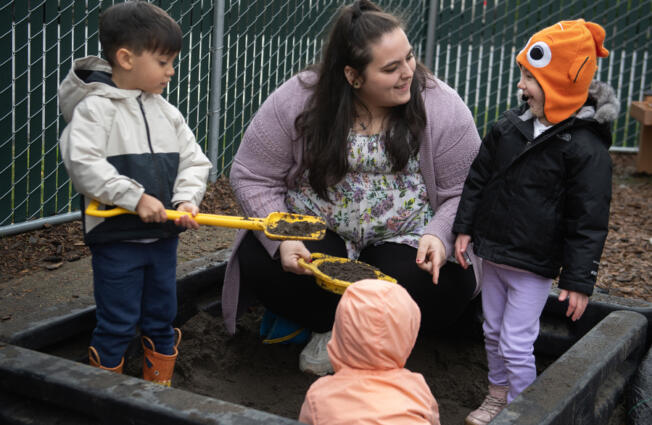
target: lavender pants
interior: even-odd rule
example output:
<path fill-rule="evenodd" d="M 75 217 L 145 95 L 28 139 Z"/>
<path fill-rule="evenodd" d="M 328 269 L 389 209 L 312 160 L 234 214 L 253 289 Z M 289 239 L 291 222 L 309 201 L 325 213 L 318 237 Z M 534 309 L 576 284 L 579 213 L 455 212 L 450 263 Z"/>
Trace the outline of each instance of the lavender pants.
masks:
<path fill-rule="evenodd" d="M 483 326 L 488 363 L 488 379 L 491 384 L 509 386 L 507 401 L 510 402 L 536 379 L 536 370 L 533 345 L 539 333 L 539 320 L 551 288 L 552 280 L 523 270 L 508 268 L 484 260 L 482 291 L 482 302 L 484 317 Z"/>

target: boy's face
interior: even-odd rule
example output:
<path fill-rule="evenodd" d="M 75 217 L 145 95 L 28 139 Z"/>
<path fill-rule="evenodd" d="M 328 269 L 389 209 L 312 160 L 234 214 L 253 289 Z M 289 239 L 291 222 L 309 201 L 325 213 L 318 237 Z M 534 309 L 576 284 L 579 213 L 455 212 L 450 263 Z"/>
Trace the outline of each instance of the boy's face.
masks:
<path fill-rule="evenodd" d="M 533 115 L 539 119 L 542 123 L 547 124 L 548 122 L 545 117 L 544 112 L 545 95 L 541 87 L 533 75 L 526 68 L 519 64 L 519 66 L 521 73 L 521 77 L 516 87 L 523 91 L 523 95 L 527 97 L 527 102 Z"/>
<path fill-rule="evenodd" d="M 144 51 L 140 54 L 132 56 L 132 67 L 128 75 L 126 84 L 130 87 L 120 87 L 128 89 L 138 89 L 148 93 L 157 94 L 161 94 L 174 74 L 174 61 L 179 53 L 169 54 L 164 54 L 157 52 Z"/>

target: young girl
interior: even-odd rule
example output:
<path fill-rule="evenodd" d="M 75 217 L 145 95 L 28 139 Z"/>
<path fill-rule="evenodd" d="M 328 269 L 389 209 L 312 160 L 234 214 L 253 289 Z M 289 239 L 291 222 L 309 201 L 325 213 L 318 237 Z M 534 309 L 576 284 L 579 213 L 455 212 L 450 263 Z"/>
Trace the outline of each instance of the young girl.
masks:
<path fill-rule="evenodd" d="M 397 284 L 379 280 L 361 280 L 349 286 L 343 295 L 336 311 L 332 334 L 327 346 L 328 354 L 335 370 L 335 375 L 320 378 L 312 384 L 307 393 L 299 417 L 300 422 L 316 425 L 373 424 L 401 424 L 405 425 L 428 424 L 440 425 L 438 405 L 423 376 L 405 369 L 405 364 L 415 344 L 420 324 L 421 313 L 417 305 L 404 288 Z"/>
<path fill-rule="evenodd" d="M 486 136 L 465 183 L 453 230 L 457 234 L 455 254 L 462 267 L 468 266 L 464 256 L 471 240 L 475 254 L 483 259 L 482 297 L 485 341 L 488 361 L 489 394 L 479 408 L 468 415 L 466 423 L 472 425 L 487 424 L 512 400 L 536 379 L 533 345 L 539 333 L 539 319 L 554 279 L 559 275 L 560 301 L 568 300 L 567 314 L 574 322 L 582 316 L 592 292 L 607 231 L 611 193 L 611 162 L 608 150 L 611 140 L 609 121 L 618 113 L 611 88 L 592 82 L 598 56 L 605 57 L 609 54 L 603 46 L 605 32 L 599 25 L 581 20 L 563 21 L 534 34 L 516 58 L 522 76 L 517 86 L 527 103 L 518 109 L 507 111 Z"/>

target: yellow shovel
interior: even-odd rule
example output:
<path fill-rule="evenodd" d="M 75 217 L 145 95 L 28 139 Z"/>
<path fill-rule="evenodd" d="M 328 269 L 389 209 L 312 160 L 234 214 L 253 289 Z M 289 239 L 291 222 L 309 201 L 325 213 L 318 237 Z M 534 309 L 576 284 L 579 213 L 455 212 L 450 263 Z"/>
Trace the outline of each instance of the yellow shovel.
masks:
<path fill-rule="evenodd" d="M 321 240 L 325 235 L 326 225 L 324 220 L 320 217 L 282 212 L 272 212 L 265 218 L 242 217 L 234 216 L 199 213 L 193 218 L 200 224 L 215 226 L 263 231 L 268 238 L 278 240 Z M 103 217 L 113 217 L 118 215 L 127 214 L 137 215 L 137 213 L 119 207 L 103 210 L 98 209 L 99 204 L 98 200 L 92 200 L 84 212 L 90 216 Z M 166 209 L 168 220 L 174 220 L 190 213 Z"/>
<path fill-rule="evenodd" d="M 383 280 L 394 283 L 398 283 L 396 279 L 385 274 L 374 267 L 362 262 L 341 257 L 336 257 L 321 253 L 311 253 L 312 262 L 308 263 L 301 258 L 298 260 L 298 264 L 304 268 L 312 271 L 315 277 L 316 283 L 322 288 L 336 294 L 343 294 L 345 291 L 353 282 L 338 279 L 323 272 L 319 267 L 326 263 L 348 263 L 357 264 L 364 268 L 369 270 L 376 279 Z"/>

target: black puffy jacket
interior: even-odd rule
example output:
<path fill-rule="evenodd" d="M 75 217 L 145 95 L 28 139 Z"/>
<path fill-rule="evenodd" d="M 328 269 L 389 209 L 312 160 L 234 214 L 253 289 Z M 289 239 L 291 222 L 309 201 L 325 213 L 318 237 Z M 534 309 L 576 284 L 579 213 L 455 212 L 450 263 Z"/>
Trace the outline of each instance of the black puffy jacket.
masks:
<path fill-rule="evenodd" d="M 522 108 L 507 111 L 486 136 L 466 180 L 453 229 L 454 233 L 471 235 L 475 253 L 486 260 L 519 268 L 550 278 L 560 276 L 559 288 L 591 295 L 595 284 L 599 262 L 608 230 L 609 209 L 611 197 L 611 161 L 608 149 L 611 143 L 610 125 L 591 118 L 572 117 L 556 125 L 533 139 L 533 120 L 525 104 Z"/>

